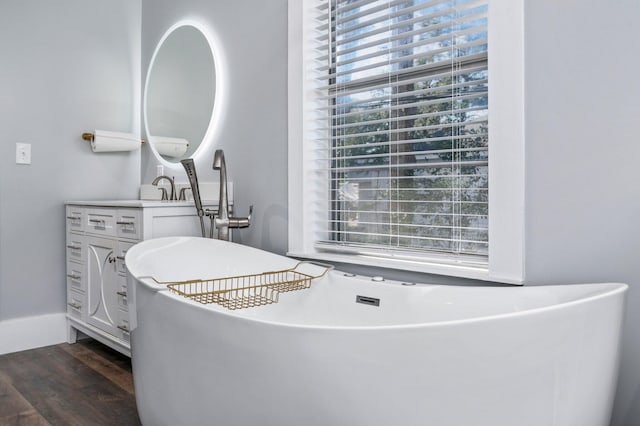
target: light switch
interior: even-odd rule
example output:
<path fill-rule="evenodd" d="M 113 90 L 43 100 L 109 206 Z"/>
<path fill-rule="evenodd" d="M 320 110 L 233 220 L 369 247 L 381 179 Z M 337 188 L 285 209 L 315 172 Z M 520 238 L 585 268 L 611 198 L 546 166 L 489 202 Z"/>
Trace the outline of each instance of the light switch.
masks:
<path fill-rule="evenodd" d="M 16 143 L 16 164 L 31 164 L 31 144 L 21 143 Z"/>

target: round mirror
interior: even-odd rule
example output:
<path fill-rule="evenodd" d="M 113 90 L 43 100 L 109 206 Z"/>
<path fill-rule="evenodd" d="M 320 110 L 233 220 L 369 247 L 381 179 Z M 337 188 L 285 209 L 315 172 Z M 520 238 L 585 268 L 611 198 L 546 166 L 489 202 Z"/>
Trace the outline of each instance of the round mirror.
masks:
<path fill-rule="evenodd" d="M 144 117 L 146 133 L 151 149 L 162 159 L 170 163 L 176 163 L 185 158 L 192 157 L 201 145 L 210 128 L 212 121 L 216 91 L 216 72 L 212 46 L 203 32 L 193 24 L 181 24 L 171 28 L 160 41 L 151 60 L 147 75 L 144 97 Z"/>

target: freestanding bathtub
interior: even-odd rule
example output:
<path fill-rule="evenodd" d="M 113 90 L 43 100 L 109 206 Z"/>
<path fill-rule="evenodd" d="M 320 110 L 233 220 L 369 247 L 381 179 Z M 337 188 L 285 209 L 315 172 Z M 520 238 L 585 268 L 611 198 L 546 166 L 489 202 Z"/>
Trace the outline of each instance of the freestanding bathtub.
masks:
<path fill-rule="evenodd" d="M 277 304 L 232 311 L 218 305 L 204 305 L 170 292 L 162 282 L 242 275 L 291 268 L 297 261 L 248 247 L 216 240 L 177 237 L 144 241 L 129 250 L 125 258 L 129 274 L 130 304 L 134 304 L 138 316 L 133 320 L 131 336 L 134 384 L 140 418 L 144 425 L 274 426 L 439 426 L 608 425 L 617 375 L 620 330 L 626 285 L 616 283 L 522 287 L 410 285 L 391 281 L 377 282 L 366 276 L 350 276 L 334 270 L 313 281 L 310 289 L 281 294 Z M 306 265 L 316 272 L 323 268 Z"/>

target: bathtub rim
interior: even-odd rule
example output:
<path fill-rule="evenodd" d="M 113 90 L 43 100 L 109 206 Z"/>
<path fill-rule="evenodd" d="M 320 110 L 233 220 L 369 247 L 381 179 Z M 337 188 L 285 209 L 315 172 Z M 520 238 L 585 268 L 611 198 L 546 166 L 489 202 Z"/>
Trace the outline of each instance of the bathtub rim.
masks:
<path fill-rule="evenodd" d="M 230 316 L 237 319 L 273 326 L 301 329 L 357 331 L 374 330 L 390 330 L 411 329 L 456 326 L 502 320 L 508 318 L 515 318 L 539 315 L 540 314 L 568 309 L 572 307 L 595 302 L 599 300 L 622 295 L 628 290 L 628 284 L 617 282 L 595 283 L 586 283 L 557 285 L 535 286 L 549 288 L 571 286 L 595 286 L 611 287 L 600 293 L 593 295 L 550 305 L 513 312 L 508 312 L 460 319 L 399 324 L 379 325 L 329 325 L 307 324 L 279 321 L 257 317 L 242 315 L 243 308 L 236 312 L 215 304 L 206 305 L 174 293 L 165 288 L 156 288 L 160 285 L 150 281 L 152 277 L 133 277 L 134 279 L 147 287 L 152 291 L 180 303 L 185 303 L 199 309 L 217 314 Z M 438 287 L 446 287 L 445 285 L 423 284 L 416 284 Z M 245 309 L 259 309 L 259 307 Z M 330 271 L 339 273 L 341 271 Z M 517 289 L 526 290 L 521 287 Z"/>
<path fill-rule="evenodd" d="M 146 252 L 166 249 L 176 244 L 183 242 L 204 240 L 219 243 L 241 246 L 241 244 L 230 242 L 197 237 L 177 236 L 179 237 L 164 237 L 142 241 L 128 250 L 125 256 L 125 263 L 128 276 L 144 285 L 154 292 L 159 293 L 174 299 L 178 302 L 186 303 L 200 309 L 248 321 L 253 321 L 268 325 L 283 327 L 324 330 L 392 330 L 454 326 L 491 321 L 495 321 L 507 318 L 532 316 L 552 311 L 556 311 L 598 301 L 598 300 L 625 294 L 629 288 L 628 284 L 614 281 L 608 282 L 577 283 L 542 285 L 504 286 L 505 291 L 525 291 L 536 288 L 544 289 L 574 286 L 580 287 L 591 286 L 609 287 L 596 294 L 549 305 L 537 307 L 515 312 L 506 312 L 459 319 L 413 323 L 378 325 L 325 325 L 293 323 L 242 315 L 243 308 L 236 312 L 215 304 L 206 305 L 176 294 L 156 283 L 154 277 L 147 275 L 134 275 L 129 268 L 130 260 L 137 261 L 141 254 L 142 247 L 151 246 Z M 297 263 L 296 259 L 249 246 L 242 246 L 253 251 L 259 251 Z M 444 284 L 416 283 L 416 286 L 450 287 Z M 344 274 L 343 271 L 332 269 L 322 279 L 328 279 L 329 275 Z M 394 285 L 401 286 L 402 281 L 387 280 L 384 285 Z M 485 287 L 498 289 L 502 288 L 479 284 L 471 288 Z M 357 274 L 354 278 L 365 277 Z M 259 307 L 245 309 L 259 309 Z"/>

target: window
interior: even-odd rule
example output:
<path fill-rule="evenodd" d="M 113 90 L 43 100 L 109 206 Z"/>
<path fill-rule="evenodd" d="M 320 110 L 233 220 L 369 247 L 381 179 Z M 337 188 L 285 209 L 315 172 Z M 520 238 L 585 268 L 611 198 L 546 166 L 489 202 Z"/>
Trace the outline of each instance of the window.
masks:
<path fill-rule="evenodd" d="M 319 242 L 327 249 L 358 248 L 404 251 L 423 251 L 487 256 L 488 250 L 488 137 L 487 4 L 474 0 L 454 0 L 370 1 L 334 0 L 326 4 L 326 20 L 318 27 L 319 39 L 326 49 L 326 65 L 319 65 L 319 71 L 325 71 L 327 124 L 325 138 L 315 142 L 324 153 L 328 164 L 329 206 L 326 225 L 326 239 Z"/>
<path fill-rule="evenodd" d="M 488 279 L 491 261 L 497 266 L 494 273 L 502 281 L 521 281 L 521 264 L 523 217 L 515 215 L 506 219 L 500 203 L 519 209 L 524 184 L 522 155 L 521 92 L 523 81 L 520 65 L 522 36 L 517 18 L 504 34 L 515 33 L 508 41 L 489 39 L 489 21 L 508 22 L 522 12 L 522 3 L 497 0 L 479 0 L 305 0 L 300 25 L 290 18 L 290 35 L 299 31 L 301 41 L 290 38 L 290 126 L 290 253 L 311 257 Z M 498 74 L 505 82 L 498 91 L 490 89 L 489 44 L 499 46 L 503 55 L 490 56 L 504 65 Z M 487 120 L 491 95 L 492 119 L 511 118 L 496 132 Z M 296 55 L 292 55 L 292 43 L 300 44 L 300 68 L 296 70 Z M 489 135 L 498 133 L 497 149 L 491 136 L 491 171 L 489 167 Z M 299 94 L 293 88 L 297 72 L 302 85 Z M 488 214 L 499 206 L 498 225 Z M 291 107 L 297 104 L 302 108 L 299 114 Z M 467 272 L 452 271 L 456 268 L 467 268 Z"/>

